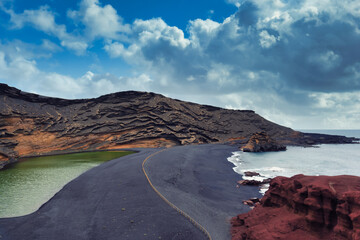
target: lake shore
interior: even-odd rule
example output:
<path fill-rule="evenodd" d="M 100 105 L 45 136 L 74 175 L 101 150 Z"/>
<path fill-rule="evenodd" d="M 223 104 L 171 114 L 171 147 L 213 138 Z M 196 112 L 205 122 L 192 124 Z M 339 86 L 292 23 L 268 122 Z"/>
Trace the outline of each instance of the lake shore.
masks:
<path fill-rule="evenodd" d="M 160 149 L 136 149 L 137 153 L 104 163 L 86 172 L 69 183 L 50 200 L 34 213 L 23 217 L 0 219 L 0 234 L 3 239 L 128 239 L 152 239 L 156 238 L 167 239 L 206 239 L 205 235 L 185 218 L 165 203 L 150 187 L 141 169 L 141 163 L 145 158 Z M 239 175 L 232 171 L 231 165 L 226 159 L 236 147 L 214 144 L 212 145 L 199 145 L 170 148 L 150 159 L 147 165 L 150 177 L 154 182 L 156 187 L 172 200 L 177 196 L 177 203 L 184 212 L 197 213 L 193 217 L 214 235 L 216 240 L 215 232 L 229 233 L 230 225 L 228 221 L 230 217 L 242 212 L 247 212 L 249 208 L 242 205 L 241 200 L 257 194 L 257 188 L 245 187 L 237 190 L 235 180 L 239 180 Z M 181 188 L 185 185 L 171 185 L 156 175 L 169 177 L 171 172 L 175 175 L 178 168 L 187 173 L 194 172 L 197 178 L 179 179 L 180 184 L 182 180 L 188 183 L 193 182 L 189 191 Z M 168 156 L 172 156 L 172 161 L 163 166 Z M 182 155 L 188 153 L 184 161 Z M 192 211 L 199 205 L 198 211 Z"/>

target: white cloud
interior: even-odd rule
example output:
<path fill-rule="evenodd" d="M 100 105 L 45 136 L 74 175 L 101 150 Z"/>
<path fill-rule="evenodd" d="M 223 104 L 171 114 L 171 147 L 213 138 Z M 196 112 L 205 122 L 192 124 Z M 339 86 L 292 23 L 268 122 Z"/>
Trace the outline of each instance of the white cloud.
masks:
<path fill-rule="evenodd" d="M 112 57 L 121 57 L 129 63 L 149 69 L 156 64 L 156 68 L 161 68 L 161 66 L 167 65 L 168 54 L 172 54 L 173 50 L 175 55 L 180 51 L 186 51 L 190 43 L 189 39 L 185 39 L 183 31 L 176 27 L 168 26 L 161 18 L 145 20 L 136 19 L 132 25 L 131 30 L 130 43 L 126 48 L 123 43 L 116 41 L 108 42 L 103 49 Z M 158 79 L 165 85 L 168 80 L 160 77 Z M 167 71 L 171 71 L 171 70 L 169 65 Z M 156 61 L 153 61 L 155 57 Z"/>
<path fill-rule="evenodd" d="M 229 109 L 246 110 L 254 110 L 263 117 L 269 120 L 282 125 L 290 127 L 293 127 L 296 120 L 294 117 L 279 110 L 280 107 L 289 107 L 287 102 L 282 99 L 274 92 L 262 91 L 261 90 L 256 94 L 251 91 L 242 92 L 236 93 L 232 93 L 223 95 L 219 95 L 216 97 L 218 101 L 222 103 L 225 107 Z"/>
<path fill-rule="evenodd" d="M 222 86 L 228 84 L 234 84 L 232 77 L 233 77 L 231 73 L 231 68 L 232 67 L 221 64 L 214 64 L 211 69 L 207 72 L 207 78 L 210 84 L 215 83 L 217 83 L 218 86 Z"/>
<path fill-rule="evenodd" d="M 360 93 L 360 91 L 354 91 L 356 92 L 336 93 L 312 93 L 308 95 L 315 100 L 315 107 L 322 109 L 346 108 L 352 108 L 355 110 L 360 110 L 360 97 L 359 99 Z"/>
<path fill-rule="evenodd" d="M 45 39 L 44 40 L 43 38 L 41 47 L 47 51 L 50 52 L 57 52 L 61 51 L 61 49 L 58 45 L 54 43 L 49 40 Z"/>
<path fill-rule="evenodd" d="M 242 1 L 238 0 L 227 0 L 225 1 L 231 4 L 233 4 L 237 7 L 240 7 L 241 3 L 240 2 Z"/>
<path fill-rule="evenodd" d="M 189 29 L 191 44 L 198 48 L 206 48 L 211 39 L 216 35 L 218 31 L 221 24 L 212 20 L 208 19 L 204 20 L 200 19 L 195 19 L 197 20 L 191 21 L 189 23 Z"/>
<path fill-rule="evenodd" d="M 79 55 L 80 55 L 84 54 L 87 48 L 88 48 L 88 44 L 85 42 L 80 40 L 80 41 L 73 39 L 69 39 L 71 40 L 62 40 L 61 42 L 61 46 L 63 46 L 69 49 L 74 51 Z"/>
<path fill-rule="evenodd" d="M 323 117 L 321 120 L 321 124 L 323 128 L 336 129 L 360 129 L 360 124 L 358 120 L 360 117 L 360 91 L 353 91 L 355 92 L 337 93 L 313 93 L 309 96 L 314 99 L 315 103 L 315 107 L 319 113 L 320 112 Z"/>
<path fill-rule="evenodd" d="M 172 46 L 182 48 L 186 48 L 190 43 L 189 39 L 184 38 L 184 34 L 182 30 L 176 27 L 172 27 L 167 25 L 161 18 L 156 18 L 148 20 L 142 20 L 138 19 L 133 22 L 132 29 L 133 33 L 137 36 L 139 41 L 143 44 L 147 44 L 147 42 L 151 42 L 161 40 L 168 42 Z"/>
<path fill-rule="evenodd" d="M 126 79 L 127 85 L 128 87 L 129 85 L 130 89 L 135 89 L 144 91 L 148 89 L 149 89 L 149 85 L 154 81 L 149 76 L 145 74 L 141 74 L 140 76 L 135 77 Z"/>
<path fill-rule="evenodd" d="M 131 51 L 131 48 L 134 48 L 137 45 L 132 45 L 133 47 L 126 49 L 122 43 L 118 42 L 111 42 L 104 46 L 105 51 L 113 58 L 120 57 L 127 59 L 128 59 L 133 56 L 133 54 L 137 51 Z"/>
<path fill-rule="evenodd" d="M 46 6 L 42 6 L 36 10 L 24 10 L 24 13 L 17 14 L 11 9 L 7 11 L 10 15 L 11 19 L 10 20 L 12 23 L 14 28 L 20 29 L 24 27 L 25 24 L 30 24 L 39 30 L 56 35 L 58 34 L 61 35 L 65 34 L 65 25 L 57 25 L 55 22 L 55 18 L 53 13 L 48 9 L 50 8 Z"/>
<path fill-rule="evenodd" d="M 12 23 L 12 27 L 16 29 L 21 29 L 26 25 L 30 25 L 36 29 L 44 32 L 50 35 L 55 36 L 61 41 L 61 45 L 75 51 L 78 54 L 83 54 L 89 45 L 84 41 L 68 33 L 65 25 L 60 25 L 55 22 L 55 14 L 46 6 L 42 6 L 36 10 L 26 10 L 22 13 L 17 14 L 11 9 L 2 9 L 10 15 L 10 22 Z"/>
<path fill-rule="evenodd" d="M 52 57 L 52 54 L 58 52 L 62 50 L 59 46 L 49 40 L 43 39 L 41 44 L 39 45 L 27 43 L 23 42 L 19 40 L 13 40 L 9 42 L 0 43 L 0 50 L 8 55 L 14 56 L 20 54 L 24 57 L 28 59 L 50 58 Z"/>
<path fill-rule="evenodd" d="M 36 67 L 36 62 L 33 60 L 29 60 L 24 58 L 20 56 L 8 56 L 3 52 L 0 51 L 0 78 L 12 81 L 17 81 L 26 83 L 30 83 L 29 79 L 33 79 L 39 74 L 39 70 Z"/>
<path fill-rule="evenodd" d="M 91 81 L 95 75 L 93 72 L 89 71 L 85 73 L 81 78 L 85 80 L 86 81 Z"/>
<path fill-rule="evenodd" d="M 123 23 L 123 19 L 118 15 L 116 10 L 112 6 L 108 4 L 102 7 L 98 0 L 81 0 L 80 7 L 79 11 L 69 10 L 68 13 L 68 17 L 78 21 L 85 25 L 85 30 L 90 40 L 96 38 L 121 39 L 125 37 L 121 33 L 129 33 L 130 29 L 129 25 Z"/>
<path fill-rule="evenodd" d="M 86 72 L 83 76 L 76 78 L 58 73 L 41 71 L 38 67 L 36 61 L 25 57 L 21 55 L 21 52 L 11 52 L 8 54 L 2 51 L 0 46 L 0 81 L 16 87 L 22 90 L 49 96 L 65 98 L 88 98 L 119 91 L 130 90 L 147 90 L 151 88 L 152 80 L 148 75 L 142 74 L 132 77 L 119 77 L 109 74 L 96 74 L 90 71 Z"/>
<path fill-rule="evenodd" d="M 278 40 L 274 35 L 270 35 L 266 30 L 264 30 L 259 33 L 260 40 L 259 38 L 259 41 L 262 48 L 269 48 L 274 45 L 277 41 Z"/>

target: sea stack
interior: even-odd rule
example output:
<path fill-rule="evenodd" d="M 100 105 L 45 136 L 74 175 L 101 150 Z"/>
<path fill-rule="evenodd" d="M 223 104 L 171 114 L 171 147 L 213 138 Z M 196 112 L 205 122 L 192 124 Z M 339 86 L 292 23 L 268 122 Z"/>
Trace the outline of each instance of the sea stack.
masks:
<path fill-rule="evenodd" d="M 296 175 L 290 178 L 282 177 L 276 177 L 271 181 L 269 189 L 261 200 L 260 204 L 256 205 L 254 209 L 247 213 L 238 215 L 232 219 L 232 240 L 258 239 L 262 240 L 285 239 L 305 239 L 309 240 L 322 239 L 335 239 L 339 240 L 346 239 L 360 239 L 360 177 L 347 175 L 335 176 L 314 176 Z"/>
<path fill-rule="evenodd" d="M 279 151 L 285 151 L 287 147 L 281 144 L 280 144 L 270 137 L 266 132 L 262 131 L 261 132 L 257 132 L 252 135 L 249 140 L 245 146 L 241 147 L 241 150 L 245 152 L 260 152 Z"/>

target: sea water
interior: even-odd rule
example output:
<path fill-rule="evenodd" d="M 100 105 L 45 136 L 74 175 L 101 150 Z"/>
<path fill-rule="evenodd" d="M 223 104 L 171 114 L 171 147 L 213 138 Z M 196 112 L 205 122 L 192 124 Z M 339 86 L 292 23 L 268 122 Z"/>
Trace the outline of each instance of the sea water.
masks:
<path fill-rule="evenodd" d="M 248 180 L 261 180 L 278 176 L 290 177 L 297 174 L 314 175 L 328 175 L 332 176 L 337 175 L 353 175 L 360 176 L 360 144 L 324 144 L 313 147 L 287 147 L 287 151 L 279 152 L 251 153 L 238 151 L 233 153 L 227 160 L 235 164 L 234 171 L 242 175 L 242 178 Z M 341 135 L 360 138 L 360 130 L 300 130 L 303 132 L 322 133 L 326 134 Z M 247 171 L 257 172 L 261 176 L 247 177 L 242 174 Z M 269 185 L 263 185 L 260 190 L 263 195 L 268 188 Z"/>

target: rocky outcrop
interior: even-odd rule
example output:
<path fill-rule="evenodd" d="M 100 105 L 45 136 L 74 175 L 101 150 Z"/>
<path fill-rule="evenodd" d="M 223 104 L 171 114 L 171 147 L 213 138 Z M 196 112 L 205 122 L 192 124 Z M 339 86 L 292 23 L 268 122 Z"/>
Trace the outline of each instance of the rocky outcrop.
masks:
<path fill-rule="evenodd" d="M 329 177 L 330 176 L 313 176 L 297 175 L 291 178 L 281 177 L 277 177 L 272 180 L 269 189 L 261 200 L 260 204 L 256 204 L 254 209 L 248 213 L 239 215 L 232 219 L 232 239 L 254 239 L 268 240 L 279 239 L 335 239 L 339 240 L 346 239 L 360 239 L 360 177 L 346 175 Z"/>
<path fill-rule="evenodd" d="M 260 152 L 279 151 L 285 151 L 287 147 L 281 144 L 280 144 L 270 137 L 266 132 L 262 131 L 261 132 L 257 132 L 251 136 L 249 140 L 245 146 L 241 147 L 241 150 L 245 152 Z"/>
<path fill-rule="evenodd" d="M 256 180 L 240 180 L 236 182 L 240 185 L 257 186 L 258 186 L 270 183 L 271 179 L 272 178 L 268 178 L 260 181 Z"/>
<path fill-rule="evenodd" d="M 245 171 L 244 174 L 244 176 L 249 177 L 260 176 L 260 174 L 256 172 L 252 171 Z"/>

